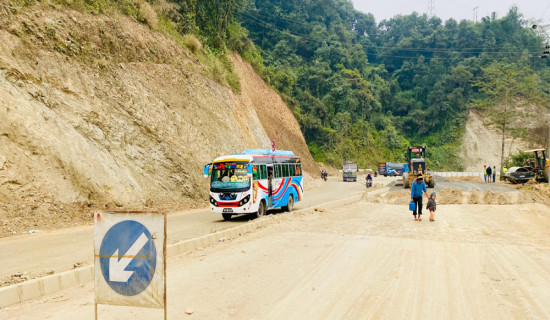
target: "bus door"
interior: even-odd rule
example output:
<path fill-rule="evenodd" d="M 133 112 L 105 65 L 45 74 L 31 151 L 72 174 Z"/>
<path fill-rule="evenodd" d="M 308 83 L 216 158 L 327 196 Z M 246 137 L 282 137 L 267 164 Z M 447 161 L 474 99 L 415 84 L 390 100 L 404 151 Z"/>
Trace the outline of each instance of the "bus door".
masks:
<path fill-rule="evenodd" d="M 268 201 L 267 208 L 271 208 L 272 206 L 273 184 L 274 172 L 274 168 L 272 164 L 268 164 L 267 166 L 268 186 Z"/>

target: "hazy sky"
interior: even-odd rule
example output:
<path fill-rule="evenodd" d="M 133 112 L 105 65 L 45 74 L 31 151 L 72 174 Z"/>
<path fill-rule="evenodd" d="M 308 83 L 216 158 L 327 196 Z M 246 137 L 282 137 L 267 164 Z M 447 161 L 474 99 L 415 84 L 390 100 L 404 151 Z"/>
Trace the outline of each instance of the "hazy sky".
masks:
<path fill-rule="evenodd" d="M 435 4 L 436 15 L 445 20 L 452 17 L 458 20 L 466 19 L 473 20 L 473 8 L 479 5 L 478 14 L 478 21 L 481 17 L 489 15 L 495 11 L 500 18 L 506 14 L 512 5 L 517 4 L 519 10 L 527 19 L 534 18 L 538 20 L 542 18 L 543 23 L 550 23 L 550 0 L 434 0 Z M 426 14 L 429 0 L 352 0 L 356 9 L 365 12 L 371 12 L 375 17 L 377 22 L 391 17 L 398 14 L 408 14 L 414 11 Z"/>

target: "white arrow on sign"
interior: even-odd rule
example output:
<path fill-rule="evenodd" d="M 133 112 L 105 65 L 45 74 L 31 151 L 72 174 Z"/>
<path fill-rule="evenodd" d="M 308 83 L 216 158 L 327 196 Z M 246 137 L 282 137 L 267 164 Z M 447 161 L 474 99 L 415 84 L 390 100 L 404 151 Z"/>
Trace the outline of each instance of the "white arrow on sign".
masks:
<path fill-rule="evenodd" d="M 142 249 L 149 240 L 147 236 L 143 232 L 136 241 L 127 251 L 122 258 L 119 259 L 119 249 L 116 250 L 110 258 L 109 265 L 109 280 L 112 282 L 127 282 L 134 272 L 135 271 L 126 271 L 125 269 L 133 259 L 136 254 Z"/>

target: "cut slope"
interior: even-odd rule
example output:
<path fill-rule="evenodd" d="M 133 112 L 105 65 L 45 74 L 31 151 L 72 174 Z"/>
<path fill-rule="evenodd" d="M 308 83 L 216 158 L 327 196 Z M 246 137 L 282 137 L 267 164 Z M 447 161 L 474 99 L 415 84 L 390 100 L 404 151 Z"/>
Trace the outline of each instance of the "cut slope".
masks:
<path fill-rule="evenodd" d="M 265 83 L 259 75 L 255 72 L 250 64 L 244 61 L 239 55 L 233 54 L 231 60 L 235 69 L 241 78 L 242 98 L 245 103 L 250 103 L 254 108 L 262 124 L 268 135 L 275 143 L 277 149 L 289 150 L 293 150 L 296 154 L 301 156 L 304 163 L 305 170 L 316 177 L 319 171 L 318 167 L 313 160 L 299 126 L 291 111 L 279 95 Z"/>
<path fill-rule="evenodd" d="M 464 166 L 466 171 L 482 172 L 484 165 L 496 166 L 499 171 L 502 147 L 502 133 L 496 130 L 486 127 L 483 122 L 483 117 L 479 112 L 470 111 L 463 138 L 462 157 L 464 161 Z M 505 142 L 505 157 L 520 150 L 525 150 L 529 148 L 529 144 L 520 139 L 513 139 L 510 137 L 506 137 Z"/>
<path fill-rule="evenodd" d="M 124 16 L 93 16 L 74 11 L 63 11 L 39 3 L 32 8 L 33 14 L 22 11 L 14 14 L 7 10 L 0 10 L 0 120 L 0 237 L 24 230 L 66 226 L 89 221 L 89 208 L 142 208 L 146 202 L 158 208 L 189 208 L 204 203 L 207 196 L 207 182 L 202 177 L 202 167 L 216 156 L 270 145 L 269 138 L 256 112 L 266 102 L 256 101 L 252 106 L 244 88 L 242 96 L 204 76 L 203 66 L 175 42 Z M 290 141 L 297 139 L 296 122 L 292 117 L 289 134 L 282 126 L 275 140 Z M 303 145 L 299 151 L 306 161 L 306 168 L 312 168 L 312 161 L 302 137 L 293 146 Z"/>

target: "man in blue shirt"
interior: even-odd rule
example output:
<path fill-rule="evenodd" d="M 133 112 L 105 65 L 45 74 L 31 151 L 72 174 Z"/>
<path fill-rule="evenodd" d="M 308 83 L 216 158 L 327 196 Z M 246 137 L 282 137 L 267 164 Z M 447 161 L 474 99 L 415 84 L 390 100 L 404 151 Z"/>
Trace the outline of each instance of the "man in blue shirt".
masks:
<path fill-rule="evenodd" d="M 421 221 L 422 209 L 422 193 L 424 193 L 428 198 L 426 185 L 425 183 L 422 176 L 420 176 L 412 183 L 411 190 L 411 201 L 414 201 L 415 205 L 415 211 L 413 211 L 414 219 L 416 221 Z M 418 214 L 418 219 L 417 217 Z"/>

